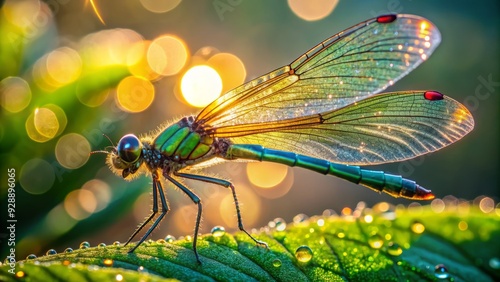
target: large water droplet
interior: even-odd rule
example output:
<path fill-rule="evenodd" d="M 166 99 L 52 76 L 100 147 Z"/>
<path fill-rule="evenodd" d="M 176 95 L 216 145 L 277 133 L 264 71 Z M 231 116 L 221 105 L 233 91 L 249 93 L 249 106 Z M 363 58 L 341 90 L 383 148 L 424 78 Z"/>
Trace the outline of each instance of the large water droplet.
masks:
<path fill-rule="evenodd" d="M 279 259 L 274 259 L 272 263 L 273 265 L 273 267 L 277 268 L 281 267 L 282 263 L 283 262 Z"/>
<path fill-rule="evenodd" d="M 114 241 L 113 244 L 113 246 L 120 246 L 121 243 L 118 241 Z"/>
<path fill-rule="evenodd" d="M 435 266 L 435 277 L 439 279 L 447 279 L 451 276 L 450 275 L 446 267 L 442 264 L 439 264 Z"/>
<path fill-rule="evenodd" d="M 25 258 L 28 259 L 34 259 L 38 257 L 34 254 L 30 254 Z"/>
<path fill-rule="evenodd" d="M 46 253 L 46 255 L 54 255 L 58 253 L 53 249 L 49 249 Z"/>
<path fill-rule="evenodd" d="M 389 242 L 388 245 L 387 251 L 390 255 L 394 256 L 398 256 L 402 254 L 403 250 L 402 249 L 398 244 L 393 242 Z"/>
<path fill-rule="evenodd" d="M 98 248 L 102 248 L 106 247 L 106 244 L 104 243 L 99 243 L 98 246 Z"/>
<path fill-rule="evenodd" d="M 110 267 L 113 265 L 114 261 L 111 259 L 104 259 L 103 262 L 104 266 Z"/>
<path fill-rule="evenodd" d="M 73 249 L 69 247 L 64 250 L 65 253 L 69 253 L 73 252 Z"/>
<path fill-rule="evenodd" d="M 167 235 L 165 238 L 165 241 L 168 243 L 172 243 L 175 239 L 175 237 L 171 235 Z"/>
<path fill-rule="evenodd" d="M 80 249 L 85 249 L 90 247 L 90 243 L 86 241 L 82 241 L 84 242 L 80 243 Z"/>
<path fill-rule="evenodd" d="M 421 234 L 425 231 L 425 227 L 422 223 L 418 221 L 414 221 L 411 226 L 411 229 L 413 233 L 417 234 Z"/>
<path fill-rule="evenodd" d="M 226 232 L 224 227 L 222 226 L 214 226 L 211 230 L 211 232 L 212 236 L 217 238 L 220 237 L 224 236 Z"/>
<path fill-rule="evenodd" d="M 312 258 L 313 257 L 313 253 L 310 247 L 306 246 L 307 245 L 302 245 L 296 249 L 295 254 L 296 259 L 300 262 L 305 263 L 309 262 Z"/>
<path fill-rule="evenodd" d="M 384 242 L 384 240 L 380 235 L 376 234 L 373 234 L 368 240 L 369 246 L 375 249 L 379 249 L 383 246 Z"/>

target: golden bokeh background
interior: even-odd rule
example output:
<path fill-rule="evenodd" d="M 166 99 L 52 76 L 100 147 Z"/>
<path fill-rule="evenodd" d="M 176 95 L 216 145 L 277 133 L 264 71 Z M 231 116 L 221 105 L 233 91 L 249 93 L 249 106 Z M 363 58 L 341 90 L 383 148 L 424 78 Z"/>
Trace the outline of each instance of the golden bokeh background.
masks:
<path fill-rule="evenodd" d="M 485 213 L 500 213 L 500 192 L 498 178 L 499 108 L 499 4 L 493 0 L 476 3 L 465 1 L 364 1 L 354 3 L 328 0 L 302 1 L 213 1 L 197 2 L 185 0 L 68 1 L 6 0 L 0 9 L 0 29 L 3 39 L 0 43 L 0 87 L 2 170 L 16 168 L 16 214 L 19 226 L 17 248 L 20 259 L 30 253 L 43 254 L 48 247 L 63 251 L 65 247 L 75 247 L 82 241 L 110 244 L 115 241 L 124 242 L 142 220 L 149 215 L 151 204 L 151 180 L 146 176 L 129 183 L 111 173 L 105 163 L 105 155 L 89 153 L 112 146 L 126 133 L 143 134 L 154 132 L 162 124 L 196 112 L 213 100 L 244 82 L 287 64 L 320 41 L 363 20 L 389 12 L 418 14 L 434 22 L 443 34 L 443 41 L 432 58 L 390 89 L 436 89 L 464 103 L 474 115 L 477 127 L 471 135 L 441 152 L 397 164 L 384 165 L 377 168 L 413 179 L 434 191 L 440 197 L 431 203 L 434 210 L 443 211 L 445 195 L 452 194 L 459 204 L 473 198 Z M 359 200 L 371 206 L 384 200 L 392 205 L 411 203 L 381 195 L 339 179 L 275 164 L 230 162 L 205 169 L 206 174 L 230 180 L 234 183 L 240 200 L 244 224 L 248 230 L 270 224 L 279 225 L 296 218 L 335 210 L 338 214 L 352 215 Z M 200 196 L 204 204 L 202 234 L 219 225 L 230 231 L 237 230 L 234 202 L 229 189 L 185 179 L 185 184 Z M 197 208 L 182 192 L 163 182 L 171 210 L 151 239 L 192 235 Z M 7 201 L 7 190 L 1 189 L 2 204 Z M 372 208 L 389 209 L 382 204 Z M 422 229 L 415 224 L 415 233 Z M 468 229 L 465 222 L 459 228 Z"/>

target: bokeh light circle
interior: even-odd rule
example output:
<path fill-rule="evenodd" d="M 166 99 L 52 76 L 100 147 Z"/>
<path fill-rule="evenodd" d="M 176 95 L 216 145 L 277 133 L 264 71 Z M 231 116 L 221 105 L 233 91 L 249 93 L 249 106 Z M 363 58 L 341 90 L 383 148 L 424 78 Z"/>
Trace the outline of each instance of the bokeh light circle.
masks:
<path fill-rule="evenodd" d="M 41 135 L 35 127 L 34 117 L 35 115 L 33 111 L 27 118 L 25 123 L 25 127 L 27 134 L 29 138 L 36 142 L 42 143 L 52 139 L 45 136 Z"/>
<path fill-rule="evenodd" d="M 254 225 L 260 219 L 261 211 L 261 200 L 249 187 L 245 187 L 245 185 L 239 184 L 234 184 L 238 189 L 238 196 L 241 212 L 244 216 L 244 223 L 248 226 Z M 238 228 L 236 215 L 235 217 L 236 212 L 234 200 L 232 194 L 228 193 L 221 201 L 219 207 L 220 214 L 223 220 L 226 227 L 233 228 Z"/>
<path fill-rule="evenodd" d="M 77 220 L 82 220 L 90 216 L 94 212 L 97 205 L 97 201 L 94 194 L 90 191 L 86 190 L 78 189 L 69 193 L 64 200 L 64 207 L 67 213 L 73 218 Z"/>
<path fill-rule="evenodd" d="M 144 40 L 145 41 L 136 42 L 129 50 L 127 57 L 127 65 L 129 70 L 131 74 L 138 77 L 142 77 L 148 80 L 152 81 L 158 79 L 160 76 L 160 74 L 154 71 L 150 66 L 147 57 L 147 53 L 152 42 Z"/>
<path fill-rule="evenodd" d="M 61 137 L 58 141 L 55 148 L 55 155 L 58 162 L 64 167 L 70 169 L 74 169 L 78 168 L 82 166 L 88 161 L 91 149 L 90 143 L 88 142 L 86 138 L 79 134 L 74 133 L 70 133 Z"/>
<path fill-rule="evenodd" d="M 26 108 L 29 104 L 31 100 L 32 96 L 31 90 L 29 84 L 23 79 L 19 77 L 7 77 L 0 81 L 0 105 L 6 110 L 10 112 L 15 113 L 19 112 Z"/>
<path fill-rule="evenodd" d="M 172 10 L 178 6 L 182 0 L 140 0 L 140 1 L 144 8 L 151 12 L 156 13 L 164 13 Z"/>
<path fill-rule="evenodd" d="M 67 118 L 65 113 L 64 110 L 57 105 L 53 104 L 47 104 L 42 107 L 43 108 L 50 110 L 56 116 L 58 124 L 59 124 L 55 137 L 61 134 L 64 130 L 67 124 Z"/>
<path fill-rule="evenodd" d="M 177 74 L 182 69 L 186 63 L 188 58 L 188 52 L 187 45 L 178 37 L 171 35 L 166 35 L 156 38 L 150 45 L 147 54 L 147 58 L 150 68 L 158 74 L 166 76 Z"/>
<path fill-rule="evenodd" d="M 81 189 L 83 190 L 87 190 L 93 193 L 96 199 L 96 206 L 94 210 L 96 212 L 98 212 L 102 210 L 108 205 L 111 200 L 112 194 L 110 186 L 105 182 L 101 180 L 97 179 L 93 179 L 88 181 L 83 185 Z"/>
<path fill-rule="evenodd" d="M 337 0 L 311 0 L 307 1 L 297 0 L 288 0 L 288 4 L 290 8 L 293 12 L 295 14 L 300 18 L 307 21 L 314 21 L 322 19 L 328 16 L 334 9 L 337 5 L 339 1 Z"/>
<path fill-rule="evenodd" d="M 19 176 L 19 181 L 23 189 L 28 193 L 37 195 L 42 194 L 48 191 L 52 186 L 54 182 L 55 178 L 54 170 L 52 166 L 46 161 L 42 159 L 37 158 L 33 158 L 25 163 L 21 168 Z"/>
<path fill-rule="evenodd" d="M 284 165 L 280 164 L 265 162 L 252 162 L 247 164 L 247 176 L 251 183 L 259 187 L 266 188 L 271 188 L 279 184 L 284 180 L 286 176 L 288 171 L 288 167 Z"/>
<path fill-rule="evenodd" d="M 150 81 L 140 77 L 133 76 L 129 76 L 121 80 L 117 88 L 117 103 L 123 110 L 134 113 L 141 112 L 148 108 L 154 100 L 155 92 L 154 87 Z"/>
<path fill-rule="evenodd" d="M 219 53 L 211 57 L 207 62 L 208 65 L 215 69 L 222 79 L 223 85 L 222 94 L 242 84 L 245 80 L 246 74 L 246 70 L 244 65 L 242 61 L 236 56 L 232 54 L 228 53 Z"/>
<path fill-rule="evenodd" d="M 48 54 L 45 62 L 46 64 L 47 74 L 60 85 L 64 85 L 74 81 L 80 76 L 82 68 L 82 62 L 79 54 L 73 49 L 66 47 L 62 47 L 53 51 Z"/>
<path fill-rule="evenodd" d="M 51 110 L 47 108 L 42 108 L 35 109 L 34 116 L 34 126 L 37 131 L 41 135 L 50 139 L 56 136 L 56 135 L 59 130 L 59 122 L 55 113 Z"/>
<path fill-rule="evenodd" d="M 220 96 L 222 89 L 222 80 L 218 73 L 211 67 L 204 65 L 191 67 L 184 75 L 181 81 L 181 89 L 184 99 L 191 105 L 197 107 L 204 107 Z"/>

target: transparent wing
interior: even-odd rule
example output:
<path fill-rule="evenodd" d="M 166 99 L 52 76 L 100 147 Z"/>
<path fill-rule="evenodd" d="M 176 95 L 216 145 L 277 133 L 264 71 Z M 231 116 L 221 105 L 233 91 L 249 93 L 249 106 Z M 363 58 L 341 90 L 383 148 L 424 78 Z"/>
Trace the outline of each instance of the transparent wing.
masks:
<path fill-rule="evenodd" d="M 216 136 L 230 138 L 235 144 L 259 144 L 269 148 L 284 150 L 317 157 L 340 163 L 360 165 L 377 164 L 403 160 L 438 150 L 460 139 L 473 129 L 474 125 L 473 117 L 463 105 L 452 99 L 434 91 L 413 91 L 378 94 L 336 110 L 314 115 L 264 124 L 259 123 L 221 127 L 212 129 Z"/>
<path fill-rule="evenodd" d="M 265 123 L 306 116 L 329 111 L 346 106 L 383 90 L 408 73 L 430 56 L 440 41 L 440 33 L 430 21 L 414 15 L 396 15 L 392 16 L 383 16 L 360 23 L 325 40 L 287 66 L 283 67 L 234 89 L 210 104 L 197 117 L 197 123 L 215 127 L 261 122 Z"/>

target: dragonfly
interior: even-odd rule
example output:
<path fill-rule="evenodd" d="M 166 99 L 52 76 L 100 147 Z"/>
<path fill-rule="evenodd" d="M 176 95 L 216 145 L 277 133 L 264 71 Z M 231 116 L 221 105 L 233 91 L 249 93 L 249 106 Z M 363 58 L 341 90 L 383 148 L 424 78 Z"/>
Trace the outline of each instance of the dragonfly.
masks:
<path fill-rule="evenodd" d="M 418 200 L 429 200 L 435 198 L 431 191 L 402 176 L 360 168 L 364 165 L 373 165 L 406 160 L 438 150 L 459 140 L 474 128 L 474 119 L 465 106 L 436 90 L 404 91 L 380 93 L 426 60 L 440 43 L 441 36 L 436 26 L 426 19 L 415 15 L 393 14 L 380 16 L 362 22 L 326 39 L 289 64 L 235 88 L 213 101 L 196 116 L 187 116 L 164 127 L 155 133 L 139 138 L 133 134 L 125 134 L 117 144 L 97 152 L 107 153 L 106 162 L 115 174 L 129 180 L 144 172 L 152 176 L 152 213 L 132 234 L 125 246 L 149 223 L 153 222 L 139 241 L 129 252 L 133 252 L 143 243 L 170 210 L 160 179 L 162 177 L 185 193 L 198 208 L 194 231 L 193 249 L 197 262 L 202 263 L 196 247 L 202 213 L 202 201 L 197 194 L 180 181 L 187 179 L 218 185 L 229 189 L 234 199 L 238 227 L 258 245 L 267 247 L 266 243 L 255 238 L 244 228 L 235 186 L 230 181 L 193 173 L 197 168 L 225 161 L 264 161 L 299 167 L 327 175 L 332 175 L 392 196 Z"/>

